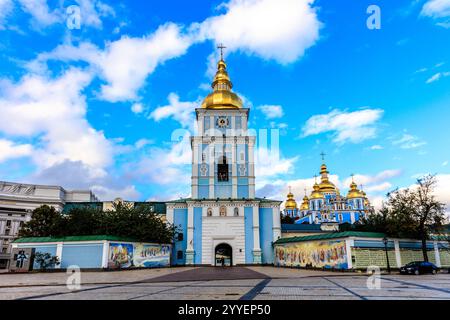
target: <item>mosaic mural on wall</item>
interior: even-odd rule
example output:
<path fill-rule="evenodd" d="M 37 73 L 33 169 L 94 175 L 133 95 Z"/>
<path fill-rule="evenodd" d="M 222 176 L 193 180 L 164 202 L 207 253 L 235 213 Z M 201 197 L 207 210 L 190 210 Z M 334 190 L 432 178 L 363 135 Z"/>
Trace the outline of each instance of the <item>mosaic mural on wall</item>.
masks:
<path fill-rule="evenodd" d="M 170 256 L 171 248 L 169 245 L 147 244 L 137 244 L 134 248 L 134 252 L 133 263 L 135 267 L 161 267 L 170 266 Z"/>
<path fill-rule="evenodd" d="M 133 255 L 134 249 L 132 244 L 118 243 L 110 243 L 109 250 L 108 268 L 128 268 L 133 266 Z"/>
<path fill-rule="evenodd" d="M 297 267 L 332 268 L 339 269 L 347 269 L 348 267 L 346 245 L 345 241 L 322 241 L 318 242 L 303 242 L 275 246 L 275 262 L 276 266 Z"/>
<path fill-rule="evenodd" d="M 142 268 L 163 267 L 170 266 L 170 259 L 171 249 L 170 245 L 150 244 L 146 244 L 138 243 L 134 244 L 118 243 L 110 243 L 108 265 L 109 268 L 126 268 L 135 267 Z"/>

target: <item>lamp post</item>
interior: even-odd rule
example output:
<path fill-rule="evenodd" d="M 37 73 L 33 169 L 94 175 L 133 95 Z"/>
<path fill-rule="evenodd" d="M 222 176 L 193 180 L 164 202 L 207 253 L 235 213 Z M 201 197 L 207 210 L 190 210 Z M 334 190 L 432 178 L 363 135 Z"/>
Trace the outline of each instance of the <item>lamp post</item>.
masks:
<path fill-rule="evenodd" d="M 388 273 L 390 274 L 391 273 L 390 262 L 389 264 L 388 248 L 387 249 L 388 242 L 388 238 L 385 236 L 383 239 L 384 246 L 385 248 L 385 252 L 386 256 L 387 264 Z"/>

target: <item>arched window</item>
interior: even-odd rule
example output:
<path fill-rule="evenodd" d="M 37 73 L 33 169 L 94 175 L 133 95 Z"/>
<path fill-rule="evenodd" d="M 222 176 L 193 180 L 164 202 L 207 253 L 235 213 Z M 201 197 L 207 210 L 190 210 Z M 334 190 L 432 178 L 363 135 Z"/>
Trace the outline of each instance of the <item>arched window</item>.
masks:
<path fill-rule="evenodd" d="M 213 209 L 209 208 L 207 210 L 207 216 L 210 217 L 212 216 L 212 210 Z"/>
<path fill-rule="evenodd" d="M 235 217 L 239 216 L 239 210 L 236 206 L 234 209 L 234 215 Z"/>
<path fill-rule="evenodd" d="M 225 206 L 221 206 L 220 209 L 220 216 L 227 216 L 227 212 L 225 211 L 227 211 Z"/>

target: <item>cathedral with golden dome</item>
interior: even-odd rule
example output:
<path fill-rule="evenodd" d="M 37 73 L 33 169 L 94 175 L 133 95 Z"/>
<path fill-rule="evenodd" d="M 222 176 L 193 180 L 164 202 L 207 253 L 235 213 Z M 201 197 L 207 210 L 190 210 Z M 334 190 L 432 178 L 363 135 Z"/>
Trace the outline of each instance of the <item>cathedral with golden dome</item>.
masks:
<path fill-rule="evenodd" d="M 311 193 L 308 198 L 305 189 L 305 195 L 300 206 L 298 206 L 293 193 L 289 190 L 283 214 L 294 219 L 296 224 L 321 224 L 325 223 L 338 224 L 348 223 L 353 224 L 369 213 L 373 211 L 374 209 L 362 188 L 359 189 L 353 178 L 347 195 L 341 195 L 339 188 L 329 180 L 329 170 L 324 162 L 320 169 L 320 183 L 317 182 L 317 177 Z"/>

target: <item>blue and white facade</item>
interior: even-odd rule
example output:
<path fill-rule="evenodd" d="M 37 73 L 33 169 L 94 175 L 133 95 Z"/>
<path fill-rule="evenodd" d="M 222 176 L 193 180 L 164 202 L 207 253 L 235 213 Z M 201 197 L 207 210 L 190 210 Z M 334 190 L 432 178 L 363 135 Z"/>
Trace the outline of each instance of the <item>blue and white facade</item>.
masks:
<path fill-rule="evenodd" d="M 341 224 L 346 223 L 353 224 L 374 210 L 365 192 L 357 187 L 356 183 L 353 180 L 347 195 L 341 195 L 340 190 L 329 180 L 327 166 L 323 164 L 320 171 L 321 179 L 320 183 L 315 183 L 312 191 L 309 197 L 305 195 L 303 202 L 298 209 L 292 194 L 290 193 L 286 202 L 286 207 L 283 213 L 295 219 L 295 223 L 300 224 L 327 224 L 334 223 Z"/>
<path fill-rule="evenodd" d="M 167 202 L 166 220 L 178 227 L 180 233 L 175 239 L 173 249 L 173 264 L 178 265 L 217 265 L 217 248 L 224 245 L 231 249 L 230 265 L 257 264 L 273 264 L 273 252 L 272 243 L 281 237 L 280 210 L 281 201 L 275 201 L 255 198 L 255 172 L 254 159 L 255 137 L 247 134 L 249 109 L 237 106 L 241 99 L 231 95 L 232 102 L 228 105 L 226 99 L 232 94 L 225 63 L 221 60 L 218 67 L 218 72 L 213 83 L 214 92 L 204 100 L 211 98 L 212 104 L 196 109 L 198 134 L 191 137 L 192 157 L 192 173 L 191 198 Z"/>

